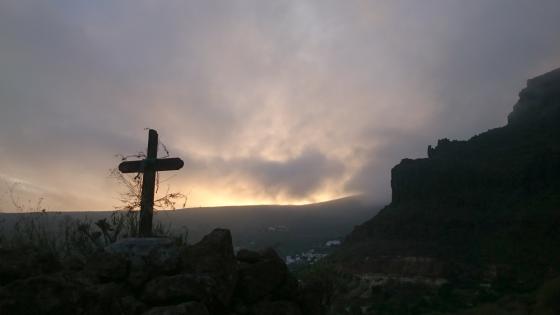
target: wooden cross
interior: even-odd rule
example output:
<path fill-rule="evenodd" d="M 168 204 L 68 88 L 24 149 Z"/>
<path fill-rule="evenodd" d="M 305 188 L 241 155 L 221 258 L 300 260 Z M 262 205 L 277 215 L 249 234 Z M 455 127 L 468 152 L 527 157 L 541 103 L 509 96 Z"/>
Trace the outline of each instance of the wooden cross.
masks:
<path fill-rule="evenodd" d="M 178 170 L 184 166 L 184 162 L 179 158 L 169 158 L 157 159 L 158 141 L 158 135 L 157 130 L 149 129 L 149 133 L 147 153 L 146 159 L 134 161 L 127 161 L 120 163 L 119 170 L 123 173 L 143 173 L 143 178 L 141 195 L 139 233 L 139 237 L 148 237 L 152 235 L 152 225 L 153 211 L 156 171 Z"/>

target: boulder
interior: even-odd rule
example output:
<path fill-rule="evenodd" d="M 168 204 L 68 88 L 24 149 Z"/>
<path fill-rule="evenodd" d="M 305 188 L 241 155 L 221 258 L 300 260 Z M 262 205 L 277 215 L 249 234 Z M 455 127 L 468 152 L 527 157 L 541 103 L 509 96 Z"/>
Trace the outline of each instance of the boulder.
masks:
<path fill-rule="evenodd" d="M 83 270 L 87 262 L 88 258 L 84 255 L 76 253 L 70 253 L 69 255 L 65 255 L 65 256 L 61 258 L 61 262 L 60 262 L 63 268 L 68 271 L 78 271 Z"/>
<path fill-rule="evenodd" d="M 0 290 L 0 314 L 19 314 L 23 315 L 28 314 L 79 314 L 83 313 L 86 303 L 86 295 L 82 285 L 59 275 L 42 275 L 12 282 Z"/>
<path fill-rule="evenodd" d="M 30 248 L 16 249 L 0 248 L 0 285 L 9 283 L 14 280 L 38 275 L 45 272 L 51 272 L 60 268 L 55 256 L 47 252 L 42 252 L 36 249 Z"/>
<path fill-rule="evenodd" d="M 169 275 L 176 272 L 179 265 L 179 247 L 171 239 L 165 238 L 127 238 L 110 245 L 105 248 L 105 252 L 122 256 L 129 262 L 129 271 L 127 281 L 132 287 L 138 289 L 151 278 L 161 275 Z"/>
<path fill-rule="evenodd" d="M 117 281 L 123 280 L 126 278 L 128 270 L 128 263 L 125 257 L 118 254 L 105 252 L 101 251 L 96 253 L 89 258 L 84 268 L 85 272 L 102 282 Z"/>
<path fill-rule="evenodd" d="M 142 314 L 145 315 L 182 315 L 186 314 L 191 315 L 208 315 L 209 313 L 205 306 L 203 304 L 196 302 L 189 302 L 171 306 L 162 306 L 153 308 Z"/>
<path fill-rule="evenodd" d="M 218 309 L 211 309 L 212 312 L 223 309 L 229 305 L 236 285 L 237 277 L 237 262 L 234 254 L 231 234 L 229 230 L 223 229 L 216 229 L 207 235 L 199 242 L 186 248 L 182 254 L 182 268 L 183 272 L 198 274 L 206 274 L 216 280 L 213 290 L 213 295 Z"/>
<path fill-rule="evenodd" d="M 147 306 L 143 303 L 130 294 L 119 299 L 120 312 L 116 313 L 119 314 L 142 314 L 147 308 Z"/>
<path fill-rule="evenodd" d="M 231 235 L 230 231 L 226 229 L 216 229 L 207 235 L 199 242 L 189 247 L 183 252 L 182 259 L 182 263 L 184 270 L 197 273 L 209 273 L 229 276 L 234 273 L 236 264 Z"/>
<path fill-rule="evenodd" d="M 252 314 L 302 314 L 297 304 L 299 288 L 298 281 L 290 275 L 282 259 L 271 249 L 259 252 L 241 250 L 236 257 L 233 250 L 231 233 L 227 230 L 217 228 L 193 246 L 179 246 L 169 239 L 148 238 L 142 239 L 125 239 L 87 256 L 65 257 L 62 268 L 33 266 L 42 261 L 33 251 L 26 257 L 24 252 L 10 252 L 0 248 L 0 255 L 4 254 L 5 260 L 0 260 L 0 276 L 5 275 L 0 286 L 0 314 L 171 314 Z"/>
<path fill-rule="evenodd" d="M 236 292 L 240 298 L 247 302 L 252 303 L 269 295 L 281 288 L 288 281 L 288 270 L 283 260 L 278 256 L 274 250 L 267 249 L 260 253 L 260 258 L 254 263 L 240 263 L 239 268 L 239 277 Z"/>
<path fill-rule="evenodd" d="M 254 306 L 254 314 L 257 315 L 302 315 L 301 309 L 296 303 L 289 301 L 264 301 L 259 303 Z"/>
<path fill-rule="evenodd" d="M 118 241 L 106 247 L 105 251 L 109 253 L 120 254 L 130 261 L 140 260 L 144 262 L 163 273 L 171 273 L 177 270 L 179 259 L 179 247 L 173 240 L 166 238 L 126 238 Z"/>
<path fill-rule="evenodd" d="M 172 303 L 191 301 L 207 301 L 211 300 L 211 295 L 216 285 L 215 280 L 210 277 L 205 275 L 184 274 L 158 277 L 151 280 L 146 284 L 142 296 L 142 300 L 150 304 L 161 305 Z"/>
<path fill-rule="evenodd" d="M 105 247 L 104 251 L 111 253 L 121 254 L 127 257 L 140 257 L 147 258 L 153 255 L 154 263 L 176 258 L 177 254 L 177 246 L 171 239 L 165 238 L 125 238 Z"/>
<path fill-rule="evenodd" d="M 123 313 L 123 309 L 121 299 L 125 297 L 128 294 L 124 287 L 120 284 L 110 282 L 90 286 L 86 288 L 86 308 L 89 314 L 119 314 Z"/>
<path fill-rule="evenodd" d="M 258 252 L 245 249 L 240 249 L 242 250 L 239 250 L 236 257 L 238 261 L 251 264 L 255 263 L 261 260 L 261 256 Z"/>

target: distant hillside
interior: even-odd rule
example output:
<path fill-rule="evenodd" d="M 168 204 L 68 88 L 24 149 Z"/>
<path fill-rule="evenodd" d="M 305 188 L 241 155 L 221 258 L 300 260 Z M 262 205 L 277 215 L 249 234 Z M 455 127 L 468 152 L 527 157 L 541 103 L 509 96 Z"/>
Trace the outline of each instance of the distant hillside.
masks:
<path fill-rule="evenodd" d="M 490 130 L 465 141 L 439 140 L 436 148 L 428 147 L 428 158 L 403 160 L 392 169 L 392 202 L 376 216 L 359 226 L 348 236 L 343 248 L 334 257 L 341 266 L 356 272 L 404 273 L 415 275 L 450 278 L 460 276 L 461 269 L 470 269 L 474 277 L 484 277 L 484 273 L 491 269 L 494 276 L 506 269 L 509 276 L 537 283 L 548 273 L 557 272 L 560 267 L 560 135 L 560 68 L 528 81 L 527 87 L 522 91 L 506 126 Z M 405 257 L 412 257 L 403 263 Z"/>
<path fill-rule="evenodd" d="M 287 205 L 268 205 L 189 208 L 171 211 L 156 211 L 155 222 L 160 222 L 178 231 L 185 227 L 189 230 L 189 242 L 196 242 L 217 227 L 231 229 L 234 239 L 234 246 L 239 247 L 257 249 L 273 246 L 283 255 L 290 255 L 316 247 L 324 245 L 326 241 L 334 239 L 341 239 L 346 235 L 358 224 L 375 214 L 381 207 L 365 203 L 358 197 L 349 197 L 336 200 L 314 204 L 293 206 Z M 106 211 L 78 212 L 48 213 L 43 219 L 50 225 L 54 227 L 65 217 L 80 218 L 95 221 L 108 216 L 112 212 Z M 0 219 L 5 227 L 11 226 L 20 214 L 1 214 Z"/>

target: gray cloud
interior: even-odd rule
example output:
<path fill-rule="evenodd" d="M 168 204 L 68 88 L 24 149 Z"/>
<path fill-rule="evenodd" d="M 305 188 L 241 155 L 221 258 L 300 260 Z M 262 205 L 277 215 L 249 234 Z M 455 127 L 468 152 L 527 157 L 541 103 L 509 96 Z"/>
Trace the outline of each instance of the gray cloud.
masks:
<path fill-rule="evenodd" d="M 424 157 L 428 144 L 434 144 L 437 139 L 447 137 L 465 139 L 491 128 L 505 124 L 506 118 L 517 98 L 517 92 L 523 88 L 527 79 L 560 66 L 560 43 L 555 39 L 560 33 L 559 4 L 554 1 L 543 1 L 538 4 L 521 1 L 472 1 L 468 3 L 430 1 L 407 4 L 417 18 L 406 19 L 409 29 L 414 29 L 421 42 L 411 50 L 416 57 L 428 55 L 430 60 L 412 59 L 420 63 L 413 66 L 419 68 L 430 65 L 429 71 L 422 70 L 422 74 L 431 84 L 433 96 L 432 101 L 435 108 L 429 121 L 433 123 L 419 128 L 410 133 L 404 133 L 399 130 L 373 128 L 364 133 L 370 138 L 382 139 L 381 144 L 366 152 L 370 157 L 359 172 L 347 183 L 347 187 L 369 192 L 375 198 L 390 197 L 390 168 L 405 157 Z M 423 106 L 416 103 L 410 105 L 411 113 L 417 113 L 414 108 Z"/>
<path fill-rule="evenodd" d="M 18 180 L 36 188 L 58 209 L 100 209 L 112 206 L 118 189 L 107 177 L 107 170 L 119 163 L 114 154 L 133 153 L 145 148 L 145 127 L 156 128 L 171 152 L 188 160 L 185 169 L 168 182 L 189 192 L 194 205 L 233 203 L 317 201 L 360 192 L 380 201 L 389 199 L 389 169 L 402 158 L 424 156 L 427 145 L 442 137 L 467 137 L 503 123 L 526 79 L 560 65 L 560 4 L 553 0 L 535 2 L 503 0 L 447 1 L 251 1 L 133 1 L 53 1 L 9 0 L 0 2 L 0 172 L 8 180 Z"/>
<path fill-rule="evenodd" d="M 264 188 L 266 192 L 276 196 L 284 194 L 288 197 L 303 198 L 316 191 L 327 180 L 341 176 L 345 167 L 338 161 L 329 160 L 326 156 L 317 151 L 309 150 L 294 158 L 286 161 L 248 160 L 238 161 L 239 166 L 232 169 L 238 169 L 252 180 L 256 181 L 257 185 Z"/>
<path fill-rule="evenodd" d="M 185 178 L 180 181 L 203 182 L 210 181 L 216 192 L 227 187 L 235 194 L 243 193 L 248 188 L 253 196 L 267 197 L 279 202 L 283 200 L 306 200 L 313 194 L 319 192 L 334 181 L 336 183 L 344 173 L 346 167 L 342 162 L 328 158 L 325 154 L 313 149 L 308 149 L 293 157 L 286 160 L 271 160 L 252 156 L 241 158 L 224 159 L 219 157 L 210 159 L 198 157 L 191 154 L 183 154 Z M 208 176 L 214 179 L 209 181 Z"/>

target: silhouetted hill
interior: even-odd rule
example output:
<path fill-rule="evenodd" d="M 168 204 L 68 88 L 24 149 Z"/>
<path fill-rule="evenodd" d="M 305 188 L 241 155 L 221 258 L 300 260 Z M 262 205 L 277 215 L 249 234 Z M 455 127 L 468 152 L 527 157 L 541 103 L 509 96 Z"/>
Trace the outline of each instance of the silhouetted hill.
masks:
<path fill-rule="evenodd" d="M 235 246 L 239 247 L 256 249 L 273 246 L 283 255 L 292 255 L 299 252 L 324 245 L 326 241 L 334 239 L 341 239 L 346 235 L 359 223 L 376 213 L 381 207 L 364 203 L 359 197 L 350 197 L 331 201 L 306 205 L 272 205 L 211 207 L 193 208 L 162 212 L 157 215 L 157 219 L 164 223 L 176 226 L 187 226 L 189 230 L 189 235 L 192 240 L 198 240 L 216 227 L 228 228 L 232 231 Z"/>
<path fill-rule="evenodd" d="M 356 196 L 319 203 L 304 205 L 262 205 L 188 208 L 171 211 L 156 211 L 155 216 L 155 222 L 160 222 L 174 230 L 180 230 L 186 227 L 189 233 L 189 242 L 196 242 L 217 227 L 230 229 L 234 237 L 234 246 L 252 249 L 261 249 L 267 247 L 275 247 L 282 256 L 291 255 L 317 247 L 324 246 L 325 242 L 334 239 L 341 239 L 351 231 L 353 227 L 375 214 L 382 207 L 363 202 L 361 198 Z M 47 225 L 55 227 L 66 217 L 85 219 L 95 222 L 100 219 L 108 217 L 113 212 L 108 211 L 68 212 L 57 213 L 49 212 L 44 216 L 36 217 Z M 0 214 L 0 232 L 3 225 L 7 228 L 13 225 L 21 214 Z"/>
<path fill-rule="evenodd" d="M 356 228 L 348 237 L 343 247 L 334 257 L 340 265 L 355 272 L 406 273 L 410 275 L 450 278 L 457 277 L 467 268 L 473 277 L 484 278 L 485 273 L 492 271 L 494 279 L 503 275 L 499 270 L 507 270 L 507 276 L 538 283 L 547 274 L 560 267 L 560 136 L 560 68 L 530 80 L 522 91 L 506 126 L 490 130 L 464 141 L 439 140 L 436 148 L 428 147 L 428 158 L 403 160 L 392 169 L 392 202 L 374 217 Z M 416 257 L 403 267 L 402 258 Z"/>

